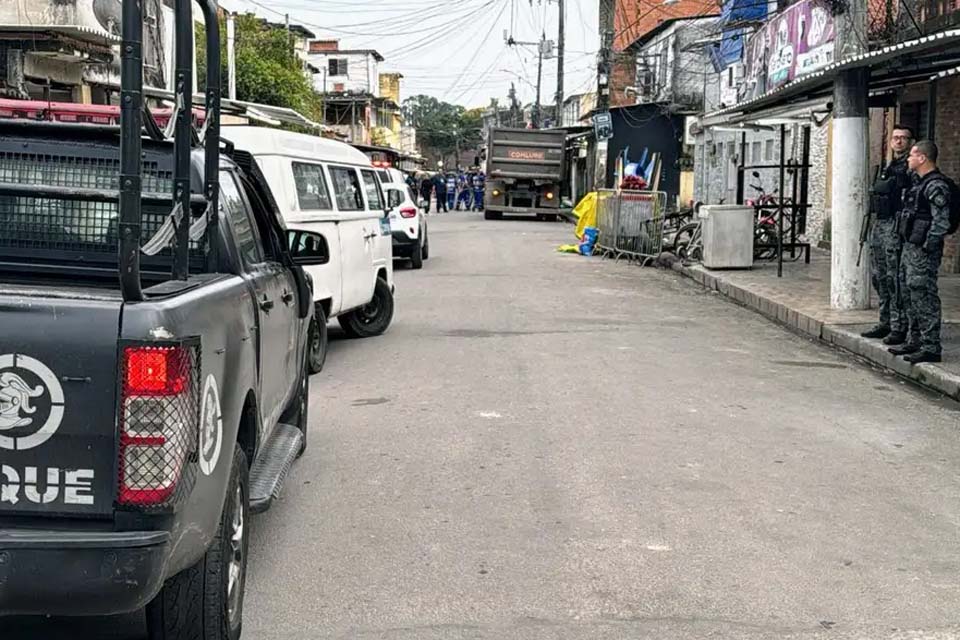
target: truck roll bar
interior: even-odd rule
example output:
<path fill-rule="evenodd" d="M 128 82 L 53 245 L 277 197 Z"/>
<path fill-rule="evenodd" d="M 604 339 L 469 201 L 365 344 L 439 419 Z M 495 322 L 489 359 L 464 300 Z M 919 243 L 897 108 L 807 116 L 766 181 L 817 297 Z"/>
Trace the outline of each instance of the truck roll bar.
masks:
<path fill-rule="evenodd" d="M 144 299 L 140 275 L 142 192 L 143 76 L 143 18 L 140 0 L 123 0 L 122 11 L 120 182 L 119 223 L 120 238 L 118 251 L 121 291 L 126 302 L 138 302 Z M 194 46 L 191 0 L 175 0 L 175 106 L 173 219 L 176 229 L 172 278 L 185 280 L 189 275 L 189 250 L 191 219 L 190 161 L 193 139 L 192 121 L 193 91 L 192 83 Z M 203 137 L 205 149 L 205 183 L 203 196 L 207 204 L 206 215 L 210 251 L 215 251 L 213 236 L 217 229 L 219 192 L 220 84 L 220 42 L 218 12 L 215 0 L 198 0 L 206 26 L 207 67 L 206 112 Z"/>

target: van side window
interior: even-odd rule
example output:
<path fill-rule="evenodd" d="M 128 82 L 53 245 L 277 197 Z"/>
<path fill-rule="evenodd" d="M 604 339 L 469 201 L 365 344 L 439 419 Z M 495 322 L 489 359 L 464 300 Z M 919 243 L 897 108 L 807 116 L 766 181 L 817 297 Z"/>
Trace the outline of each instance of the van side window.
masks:
<path fill-rule="evenodd" d="M 371 211 L 383 210 L 385 207 L 383 203 L 383 198 L 380 186 L 376 178 L 374 171 L 370 170 L 363 170 L 362 173 L 366 190 L 367 198 L 369 205 Z"/>
<path fill-rule="evenodd" d="M 233 175 L 229 172 L 220 172 L 220 204 L 221 212 L 227 216 L 235 233 L 238 247 L 247 264 L 257 264 L 264 261 L 256 229 L 250 218 L 250 213 L 245 205 Z"/>
<path fill-rule="evenodd" d="M 301 210 L 332 210 L 332 204 L 321 165 L 293 162 L 292 166 L 298 197 L 299 206 Z"/>
<path fill-rule="evenodd" d="M 338 209 L 342 211 L 363 211 L 364 207 L 362 195 L 362 189 L 357 172 L 353 168 L 329 166 L 329 170 Z"/>

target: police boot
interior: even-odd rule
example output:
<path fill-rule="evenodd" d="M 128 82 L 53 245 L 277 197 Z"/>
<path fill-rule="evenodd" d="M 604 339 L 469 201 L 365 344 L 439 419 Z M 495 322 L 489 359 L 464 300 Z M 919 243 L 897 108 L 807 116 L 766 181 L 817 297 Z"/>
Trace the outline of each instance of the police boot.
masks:
<path fill-rule="evenodd" d="M 905 361 L 912 364 L 927 363 L 939 363 L 943 360 L 940 354 L 926 351 L 920 351 L 920 352 L 904 357 Z"/>
<path fill-rule="evenodd" d="M 905 356 L 917 353 L 921 351 L 921 347 L 918 343 L 909 342 L 904 345 L 888 349 L 888 352 L 896 356 Z"/>
<path fill-rule="evenodd" d="M 907 336 L 905 332 L 892 331 L 883 341 L 883 344 L 890 346 L 896 346 L 904 344 L 907 340 Z"/>
<path fill-rule="evenodd" d="M 887 326 L 881 325 L 877 325 L 871 329 L 860 334 L 863 338 L 874 339 L 884 338 L 891 333 L 891 329 Z"/>

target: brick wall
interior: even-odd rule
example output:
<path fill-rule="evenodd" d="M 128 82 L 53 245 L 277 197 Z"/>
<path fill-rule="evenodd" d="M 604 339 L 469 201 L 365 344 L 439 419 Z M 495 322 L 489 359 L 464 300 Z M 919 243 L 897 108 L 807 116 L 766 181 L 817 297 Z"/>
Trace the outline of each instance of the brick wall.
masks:
<path fill-rule="evenodd" d="M 610 94 L 611 106 L 619 106 L 632 105 L 636 103 L 636 96 L 632 94 L 627 95 L 626 88 L 636 85 L 636 58 L 632 55 L 619 54 L 614 57 L 610 81 L 611 96 Z"/>
<path fill-rule="evenodd" d="M 664 4 L 662 0 L 615 0 L 614 38 L 614 49 L 619 52 L 630 46 L 635 40 L 655 27 L 663 20 L 675 18 L 715 15 L 719 13 L 719 6 L 715 0 L 678 0 L 670 4 Z"/>
<path fill-rule="evenodd" d="M 960 180 L 960 129 L 957 125 L 960 120 L 960 78 L 955 77 L 939 81 L 937 87 L 937 103 L 935 123 L 935 139 L 940 151 L 939 165 L 942 171 L 955 180 Z M 960 232 L 947 239 L 942 270 L 945 273 L 960 273 Z"/>

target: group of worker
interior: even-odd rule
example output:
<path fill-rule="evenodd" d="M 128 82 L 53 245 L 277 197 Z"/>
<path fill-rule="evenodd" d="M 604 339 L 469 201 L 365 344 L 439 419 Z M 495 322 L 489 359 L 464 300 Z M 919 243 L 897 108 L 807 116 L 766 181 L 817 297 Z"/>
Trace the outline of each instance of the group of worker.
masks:
<path fill-rule="evenodd" d="M 420 194 L 421 206 L 429 214 L 432 196 L 436 196 L 436 205 L 437 213 L 458 210 L 473 211 L 482 211 L 484 207 L 485 174 L 481 170 L 466 172 L 462 171 L 421 175 L 417 177 L 409 176 L 408 183 L 412 189 Z"/>
<path fill-rule="evenodd" d="M 910 363 L 940 362 L 942 357 L 941 329 L 942 321 L 941 302 L 938 291 L 938 274 L 944 250 L 945 237 L 954 231 L 956 225 L 957 189 L 955 183 L 937 168 L 938 146 L 930 140 L 914 141 L 914 134 L 908 126 L 894 125 L 891 142 L 894 158 L 881 172 L 871 191 L 870 212 L 871 217 L 870 244 L 872 250 L 871 275 L 880 300 L 880 323 L 861 335 L 866 338 L 882 339 L 891 354 L 902 356 Z"/>

